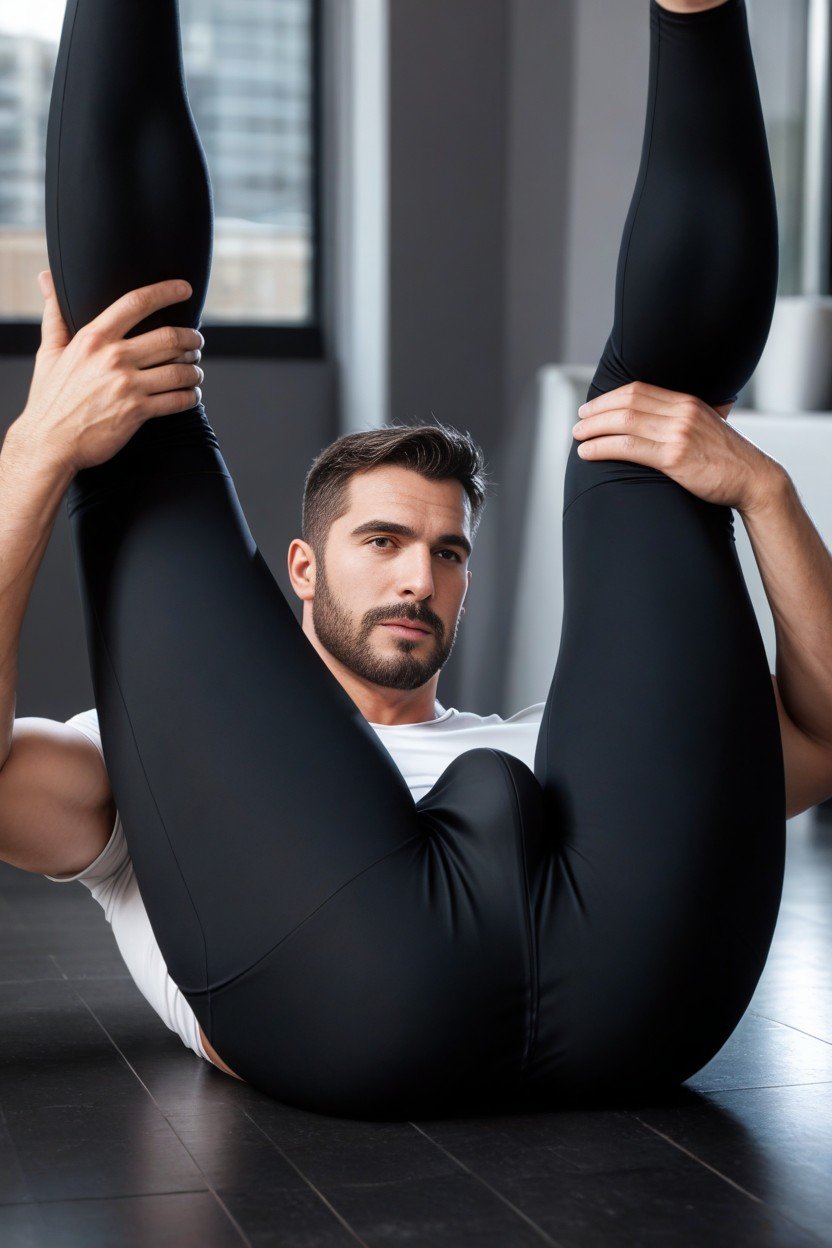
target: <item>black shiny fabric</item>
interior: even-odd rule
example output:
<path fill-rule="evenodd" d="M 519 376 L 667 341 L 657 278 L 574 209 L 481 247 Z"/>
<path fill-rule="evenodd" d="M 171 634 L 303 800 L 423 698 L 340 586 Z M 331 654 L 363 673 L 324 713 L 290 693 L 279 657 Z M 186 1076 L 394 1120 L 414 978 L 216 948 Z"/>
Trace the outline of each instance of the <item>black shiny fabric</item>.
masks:
<path fill-rule="evenodd" d="M 370 726 L 309 644 L 256 547 L 203 407 L 148 423 L 110 463 L 78 475 L 68 496 L 105 757 L 147 910 L 169 968 L 219 1053 L 244 1079 L 285 1102 L 328 1113 L 379 1118 L 558 1104 L 678 1084 L 711 1059 L 743 1015 L 767 956 L 782 885 L 785 815 L 783 763 L 777 716 L 764 647 L 735 553 L 731 509 L 705 504 L 654 469 L 569 458 L 564 519 L 565 607 L 561 647 L 542 722 L 534 769 L 496 749 L 473 749 L 454 760 L 418 804 Z M 695 15 L 673 15 L 649 0 L 651 55 L 645 145 L 619 261 L 614 326 L 589 393 L 598 394 L 633 378 L 688 391 L 716 404 L 733 397 L 754 369 L 768 331 L 777 281 L 777 236 L 773 186 L 743 0 Z M 47 196 L 49 256 L 64 314 L 74 333 L 125 291 L 163 278 L 188 277 L 195 296 L 137 327 L 200 323 L 211 257 L 211 187 L 184 90 L 175 0 L 69 0 L 49 121 Z"/>

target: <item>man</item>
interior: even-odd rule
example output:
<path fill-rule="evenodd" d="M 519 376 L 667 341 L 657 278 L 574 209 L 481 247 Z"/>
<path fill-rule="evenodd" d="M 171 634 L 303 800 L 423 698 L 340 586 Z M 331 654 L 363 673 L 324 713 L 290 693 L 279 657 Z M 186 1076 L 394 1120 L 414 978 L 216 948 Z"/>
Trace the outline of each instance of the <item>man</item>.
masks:
<path fill-rule="evenodd" d="M 0 859 L 57 880 L 81 879 L 103 906 L 132 976 L 157 1013 L 194 1051 L 233 1074 L 208 1043 L 187 1003 L 169 976 L 142 904 L 107 777 L 94 709 L 63 724 L 39 718 L 14 719 L 18 639 L 32 587 L 68 482 L 56 473 L 50 451 L 69 429 L 68 410 L 88 412 L 84 436 L 99 440 L 102 459 L 127 441 L 140 394 L 145 419 L 193 405 L 194 389 L 182 390 L 184 364 L 200 382 L 201 333 L 188 329 L 171 330 L 166 357 L 140 361 L 112 326 L 113 310 L 130 306 L 137 321 L 178 298 L 177 283 L 163 282 L 127 295 L 72 341 L 60 311 L 49 272 L 39 278 L 45 299 L 42 340 L 26 410 L 10 429 L 0 454 L 0 695 L 3 735 L 0 747 Z M 397 447 L 414 433 L 401 427 L 341 438 L 318 457 L 306 480 L 303 539 L 292 540 L 287 558 L 293 587 L 303 604 L 303 632 L 392 754 L 417 800 L 455 756 L 478 745 L 494 745 L 532 765 L 543 702 L 504 720 L 444 709 L 436 698 L 440 670 L 452 651 L 471 578 L 468 562 L 485 495 L 480 452 L 469 438 L 440 426 L 432 435 L 451 459 L 432 476 L 395 461 Z M 832 671 L 827 658 L 832 625 L 832 561 L 784 469 L 726 424 L 727 410 L 662 388 L 634 383 L 586 404 L 575 430 L 583 456 L 652 464 L 704 500 L 734 496 L 751 538 L 777 626 L 779 680 L 773 676 L 783 746 L 789 818 L 832 795 Z M 335 475 L 341 491 L 325 488 Z"/>

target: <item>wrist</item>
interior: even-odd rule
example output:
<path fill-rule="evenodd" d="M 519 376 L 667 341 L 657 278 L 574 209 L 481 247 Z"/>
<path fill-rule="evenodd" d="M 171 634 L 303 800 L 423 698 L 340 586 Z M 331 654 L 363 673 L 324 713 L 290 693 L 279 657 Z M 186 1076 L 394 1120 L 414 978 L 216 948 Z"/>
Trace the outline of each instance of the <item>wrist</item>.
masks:
<path fill-rule="evenodd" d="M 795 489 L 787 471 L 779 462 L 765 455 L 763 461 L 756 473 L 752 487 L 749 491 L 748 498 L 737 510 L 744 519 L 754 519 L 782 506 L 789 493 Z"/>
<path fill-rule="evenodd" d="M 24 473 L 27 479 L 34 478 L 60 486 L 66 490 L 77 472 L 66 458 L 39 436 L 36 423 L 27 417 L 26 411 L 9 427 L 2 445 L 2 460 L 9 471 Z"/>

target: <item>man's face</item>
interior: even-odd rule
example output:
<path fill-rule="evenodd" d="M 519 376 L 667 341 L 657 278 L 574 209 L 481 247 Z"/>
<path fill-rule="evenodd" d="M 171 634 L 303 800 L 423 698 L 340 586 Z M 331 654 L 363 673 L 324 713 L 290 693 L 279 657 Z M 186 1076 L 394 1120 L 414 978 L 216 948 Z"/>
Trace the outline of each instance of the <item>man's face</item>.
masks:
<path fill-rule="evenodd" d="M 447 661 L 455 643 L 460 611 L 468 586 L 467 558 L 470 551 L 470 503 L 462 484 L 454 479 L 431 481 L 400 465 L 386 465 L 353 475 L 349 482 L 348 511 L 331 525 L 323 556 L 317 559 L 312 616 L 318 640 L 343 665 L 367 681 L 389 688 L 412 691 L 427 682 Z M 388 622 L 402 618 L 427 631 L 403 631 Z"/>

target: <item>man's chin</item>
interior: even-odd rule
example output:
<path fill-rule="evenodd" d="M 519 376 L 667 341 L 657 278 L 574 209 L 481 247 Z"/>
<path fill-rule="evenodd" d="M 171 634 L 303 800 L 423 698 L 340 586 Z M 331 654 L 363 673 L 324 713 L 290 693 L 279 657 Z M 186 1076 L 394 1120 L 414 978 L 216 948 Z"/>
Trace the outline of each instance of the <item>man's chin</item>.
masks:
<path fill-rule="evenodd" d="M 374 667 L 374 682 L 384 687 L 408 690 L 414 690 L 427 683 L 435 675 L 437 668 L 433 665 L 421 666 L 416 670 L 412 663 L 404 663 L 392 661 L 389 654 L 380 654 L 377 649 L 373 651 L 378 660 Z"/>

